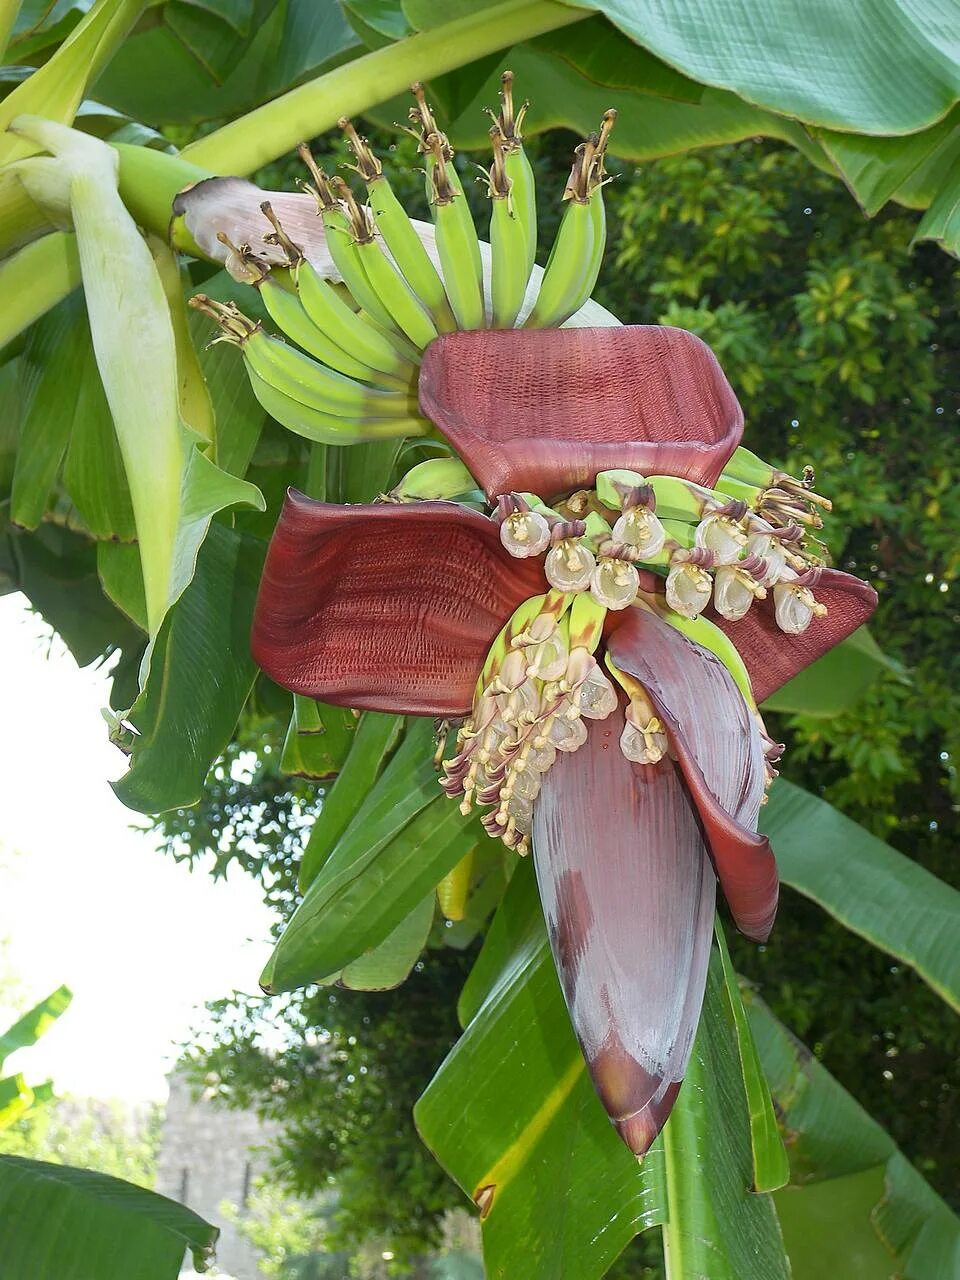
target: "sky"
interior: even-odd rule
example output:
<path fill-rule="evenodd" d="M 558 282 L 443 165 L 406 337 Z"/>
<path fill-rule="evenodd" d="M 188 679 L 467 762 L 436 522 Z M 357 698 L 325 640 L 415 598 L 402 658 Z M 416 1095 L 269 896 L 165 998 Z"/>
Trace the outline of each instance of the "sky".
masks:
<path fill-rule="evenodd" d="M 93 667 L 81 669 L 20 595 L 0 597 L 0 701 L 4 714 L 0 759 L 0 984 L 13 977 L 21 1010 L 64 983 L 74 991 L 73 1003 L 36 1046 L 8 1059 L 4 1070 L 22 1071 L 29 1082 L 52 1078 L 59 1093 L 134 1101 L 166 1098 L 165 1075 L 181 1042 L 202 1015 L 202 1004 L 236 989 L 253 993 L 269 951 L 270 916 L 256 884 L 237 870 L 219 882 L 160 853 L 150 833 L 132 828 L 145 819 L 122 806 L 108 785 L 125 771 L 125 758 L 109 742 L 100 709 L 108 704 L 109 676 Z M 0 993 L 0 1032 L 13 1020 L 9 1004 Z"/>

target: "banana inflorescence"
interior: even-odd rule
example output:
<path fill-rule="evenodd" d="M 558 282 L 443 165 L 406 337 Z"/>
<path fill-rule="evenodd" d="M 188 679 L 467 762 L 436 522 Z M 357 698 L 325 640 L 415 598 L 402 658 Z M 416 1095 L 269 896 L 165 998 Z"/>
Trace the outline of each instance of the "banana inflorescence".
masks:
<path fill-rule="evenodd" d="M 493 160 L 485 174 L 490 204 L 490 271 L 486 279 L 479 237 L 450 142 L 438 125 L 421 83 L 414 86 L 408 126 L 423 159 L 425 187 L 432 213 L 435 252 L 406 214 L 372 149 L 347 117 L 339 121 L 353 158 L 349 168 L 366 186 L 364 203 L 341 176 L 324 173 L 306 146 L 298 148 L 309 179 L 301 185 L 314 198 L 339 283 L 325 278 L 288 234 L 274 208 L 265 201 L 262 239 L 273 247 L 269 263 L 249 245 L 235 245 L 223 234 L 229 274 L 257 289 L 267 315 L 283 336 L 273 336 L 236 306 L 197 295 L 192 304 L 218 321 L 222 339 L 239 346 L 254 393 L 268 413 L 287 428 L 312 440 L 333 444 L 433 435 L 437 429 L 418 412 L 417 386 L 423 350 L 439 335 L 462 329 L 559 327 L 587 302 L 596 284 L 605 246 L 606 157 L 617 112 L 607 110 L 597 130 L 577 146 L 562 197 L 565 211 L 537 288 L 532 288 L 538 239 L 534 173 L 523 146 L 522 126 L 527 107 L 513 103 L 513 75 L 505 71 L 490 133 Z M 736 449 L 713 490 L 681 478 L 612 470 L 597 475 L 594 488 L 556 499 L 552 510 L 536 494 L 503 494 L 495 513 L 504 547 L 514 556 L 545 555 L 544 571 L 557 599 L 591 599 L 598 616 L 637 603 L 654 573 L 664 580 L 654 593 L 673 624 L 719 655 L 741 682 L 746 680 L 728 640 L 701 615 L 708 605 L 733 622 L 772 591 L 778 624 L 789 633 L 802 631 L 824 610 L 813 594 L 825 553 L 815 536 L 830 503 L 812 490 L 812 471 L 795 480 L 743 448 Z M 482 506 L 483 496 L 461 461 L 444 455 L 421 462 L 381 500 L 399 502 L 445 499 Z"/>

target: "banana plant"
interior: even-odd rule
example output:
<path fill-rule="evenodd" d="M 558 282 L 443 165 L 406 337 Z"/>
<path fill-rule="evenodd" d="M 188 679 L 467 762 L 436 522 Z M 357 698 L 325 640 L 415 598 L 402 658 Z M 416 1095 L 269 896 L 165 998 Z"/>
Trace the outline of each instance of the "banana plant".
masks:
<path fill-rule="evenodd" d="M 33 1046 L 70 1004 L 73 995 L 67 987 L 61 986 L 21 1017 L 0 1036 L 0 1071 L 6 1058 L 15 1052 Z M 0 1130 L 9 1127 L 35 1107 L 52 1098 L 52 1085 L 50 1081 L 28 1086 L 23 1074 L 17 1074 L 0 1078 Z"/>
<path fill-rule="evenodd" d="M 11 360 L 82 281 L 89 320 L 76 349 L 90 352 L 107 402 L 69 437 L 51 432 L 37 387 L 27 388 L 33 426 L 14 466 L 17 506 L 48 519 L 8 575 L 23 583 L 42 566 L 77 562 L 77 592 L 135 659 L 111 729 L 132 760 L 118 793 L 150 812 L 194 801 L 261 668 L 296 695 L 283 764 L 317 779 L 340 773 L 305 852 L 302 901 L 263 976 L 274 991 L 313 981 L 376 987 L 400 983 L 422 950 L 437 896 L 451 917 L 485 922 L 522 855 L 532 851 L 558 982 L 535 938 L 491 946 L 480 964 L 460 1065 L 485 1028 L 508 1015 L 567 1039 L 562 1073 L 549 1053 L 528 1089 L 499 1129 L 498 1179 L 461 1179 L 483 1215 L 488 1242 L 502 1239 L 512 1203 L 531 1232 L 537 1179 L 517 1183 L 518 1159 L 544 1139 L 594 1173 L 591 1236 L 574 1239 L 562 1274 L 601 1275 L 622 1232 L 664 1223 L 671 1277 L 745 1274 L 749 1256 L 778 1276 L 787 1266 L 769 1194 L 787 1177 L 747 1022 L 709 942 L 717 880 L 739 929 L 758 941 L 770 933 L 777 904 L 777 866 L 757 821 L 780 748 L 767 736 L 757 705 L 863 624 L 876 602 L 869 586 L 828 567 L 816 537 L 830 502 L 743 449 L 738 400 L 708 348 L 682 329 L 625 328 L 590 299 L 603 262 L 609 136 L 628 159 L 764 133 L 785 139 L 842 176 L 873 212 L 891 197 L 931 209 L 920 231 L 955 249 L 951 64 L 931 44 L 929 13 L 901 19 L 900 48 L 918 74 L 898 93 L 885 52 L 852 37 L 845 21 L 783 2 L 759 33 L 746 6 L 734 5 L 721 40 L 683 3 L 652 31 L 640 5 L 601 9 L 533 0 L 456 10 L 425 1 L 335 8 L 323 53 L 276 30 L 288 19 L 268 3 L 208 44 L 180 6 L 164 5 L 138 28 L 141 6 L 98 0 L 64 38 L 44 19 L 12 23 L 13 56 L 50 55 L 3 103 L 10 163 L 0 176 L 0 278 L 11 301 L 1 339 Z M 469 92 L 446 74 L 509 45 L 526 83 L 553 88 L 532 120 L 580 128 L 555 244 L 539 268 L 534 183 L 511 73 L 480 66 Z M 271 100 L 171 155 L 136 119 L 167 125 L 164 91 L 177 81 L 177 41 L 224 86 L 215 103 Z M 415 80 L 409 121 L 423 159 L 432 222 L 410 222 L 352 117 L 384 109 Z M 339 120 L 366 198 L 303 149 L 305 194 L 263 191 L 242 176 Z M 453 146 L 491 142 L 489 245 L 477 234 Z M 241 84 L 269 43 L 298 86 Z M 110 502 L 92 467 L 69 466 L 79 436 L 111 463 Z M 502 1274 L 556 1274 L 556 1254 L 539 1245 Z M 485 102 L 501 97 L 488 140 L 470 115 L 478 83 Z M 111 144 L 94 139 L 112 109 L 132 116 Z M 205 265 L 201 289 L 182 277 L 174 250 Z M 692 1156 L 706 1142 L 717 1155 L 700 1186 Z M 659 1185 L 658 1209 L 624 1215 L 623 1197 L 645 1203 Z M 194 350 L 213 318 L 222 341 L 215 352 Z M 436 123 L 435 100 L 454 118 L 449 134 Z M 301 4 L 283 7 L 297 34 Z M 495 917 L 511 930 L 511 898 Z M 310 80 L 327 56 L 342 64 Z"/>
<path fill-rule="evenodd" d="M 141 1187 L 93 1171 L 0 1153 L 0 1244 L 9 1274 L 43 1280 L 67 1280 L 95 1274 L 99 1280 L 123 1280 L 133 1269 L 146 1280 L 176 1280 L 188 1248 L 197 1272 L 207 1270 L 213 1258 L 214 1244 L 219 1232 L 191 1210 Z M 69 1007 L 73 993 L 63 985 L 23 1015 L 0 1036 L 0 1069 L 7 1056 L 32 1046 Z M 53 1082 L 28 1086 L 21 1073 L 0 1079 L 0 1132 L 26 1117 L 32 1110 L 53 1100 Z"/>

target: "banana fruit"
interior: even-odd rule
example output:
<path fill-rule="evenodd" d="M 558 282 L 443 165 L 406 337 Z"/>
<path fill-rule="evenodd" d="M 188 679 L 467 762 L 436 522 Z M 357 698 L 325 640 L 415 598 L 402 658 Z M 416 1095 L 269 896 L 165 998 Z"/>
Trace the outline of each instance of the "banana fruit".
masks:
<path fill-rule="evenodd" d="M 248 366 L 247 372 L 254 393 L 265 411 L 284 427 L 310 440 L 326 444 L 342 446 L 426 434 L 431 425 L 424 419 L 396 417 L 379 419 L 358 419 L 330 414 L 303 403 L 274 384 L 263 379 Z"/>
<path fill-rule="evenodd" d="M 455 457 L 443 457 L 428 460 L 414 466 L 390 492 L 390 498 L 396 501 L 439 500 L 451 500 L 468 496 L 472 498 L 479 490 L 476 481 L 461 461 Z"/>
<path fill-rule="evenodd" d="M 514 181 L 507 177 L 504 144 L 499 132 L 495 126 L 490 132 L 494 153 L 494 160 L 489 172 L 488 185 L 492 203 L 490 237 L 492 258 L 491 275 L 492 324 L 494 328 L 513 328 L 525 297 L 529 274 L 527 229 L 517 212 L 513 200 Z"/>
<path fill-rule="evenodd" d="M 397 267 L 416 297 L 429 314 L 439 332 L 449 332 L 457 329 L 457 322 L 449 303 L 443 283 L 420 238 L 384 174 L 382 165 L 348 118 L 340 118 L 339 125 L 344 132 L 356 160 L 354 169 L 366 184 L 373 221 Z"/>
<path fill-rule="evenodd" d="M 592 135 L 576 148 L 574 163 L 563 196 L 567 204 L 540 286 L 536 301 L 524 327 L 537 328 L 558 326 L 579 310 L 592 294 L 600 270 L 606 237 L 602 190 L 605 180 L 603 164 L 605 151 L 616 113 L 606 112 L 600 133 Z"/>
<path fill-rule="evenodd" d="M 293 346 L 269 334 L 243 314 L 235 304 L 215 302 L 203 293 L 191 298 L 191 306 L 216 320 L 221 330 L 220 339 L 239 346 L 254 393 L 268 413 L 297 434 L 325 443 L 343 444 L 408 435 L 425 435 L 430 423 L 418 416 L 416 399 L 411 391 L 396 391 L 373 387 L 328 368 Z"/>
<path fill-rule="evenodd" d="M 526 103 L 516 112 L 513 101 L 513 72 L 505 71 L 501 77 L 501 106 L 499 114 L 494 119 L 494 125 L 500 136 L 503 152 L 503 162 L 506 179 L 509 183 L 513 214 L 524 229 L 526 248 L 526 279 L 528 280 L 536 259 L 538 232 L 534 170 L 523 148 L 521 127 L 527 108 Z"/>
<path fill-rule="evenodd" d="M 417 84 L 412 87 L 418 105 L 411 110 L 411 120 L 420 125 L 419 146 L 426 158 L 427 192 L 435 223 L 436 241 L 446 291 L 459 329 L 477 329 L 485 326 L 482 262 L 476 229 L 463 187 L 453 162 L 453 151 L 446 136 L 438 130 L 431 110 L 426 102 L 422 85 Z"/>

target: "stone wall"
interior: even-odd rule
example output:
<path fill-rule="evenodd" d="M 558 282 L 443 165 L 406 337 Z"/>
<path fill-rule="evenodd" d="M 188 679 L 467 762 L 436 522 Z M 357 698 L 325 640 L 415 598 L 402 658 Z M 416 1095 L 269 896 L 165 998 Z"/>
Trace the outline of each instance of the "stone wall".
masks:
<path fill-rule="evenodd" d="M 274 1129 L 249 1112 L 231 1110 L 203 1096 L 194 1099 L 189 1085 L 177 1073 L 170 1077 L 170 1094 L 166 1109 L 159 1155 L 156 1188 L 160 1193 L 185 1204 L 221 1230 L 217 1248 L 217 1267 L 213 1274 L 227 1276 L 235 1280 L 260 1280 L 256 1251 L 239 1232 L 235 1224 L 225 1220 L 220 1207 L 225 1200 L 242 1212 L 257 1176 L 267 1171 Z M 188 1261 L 183 1276 L 195 1275 Z"/>

